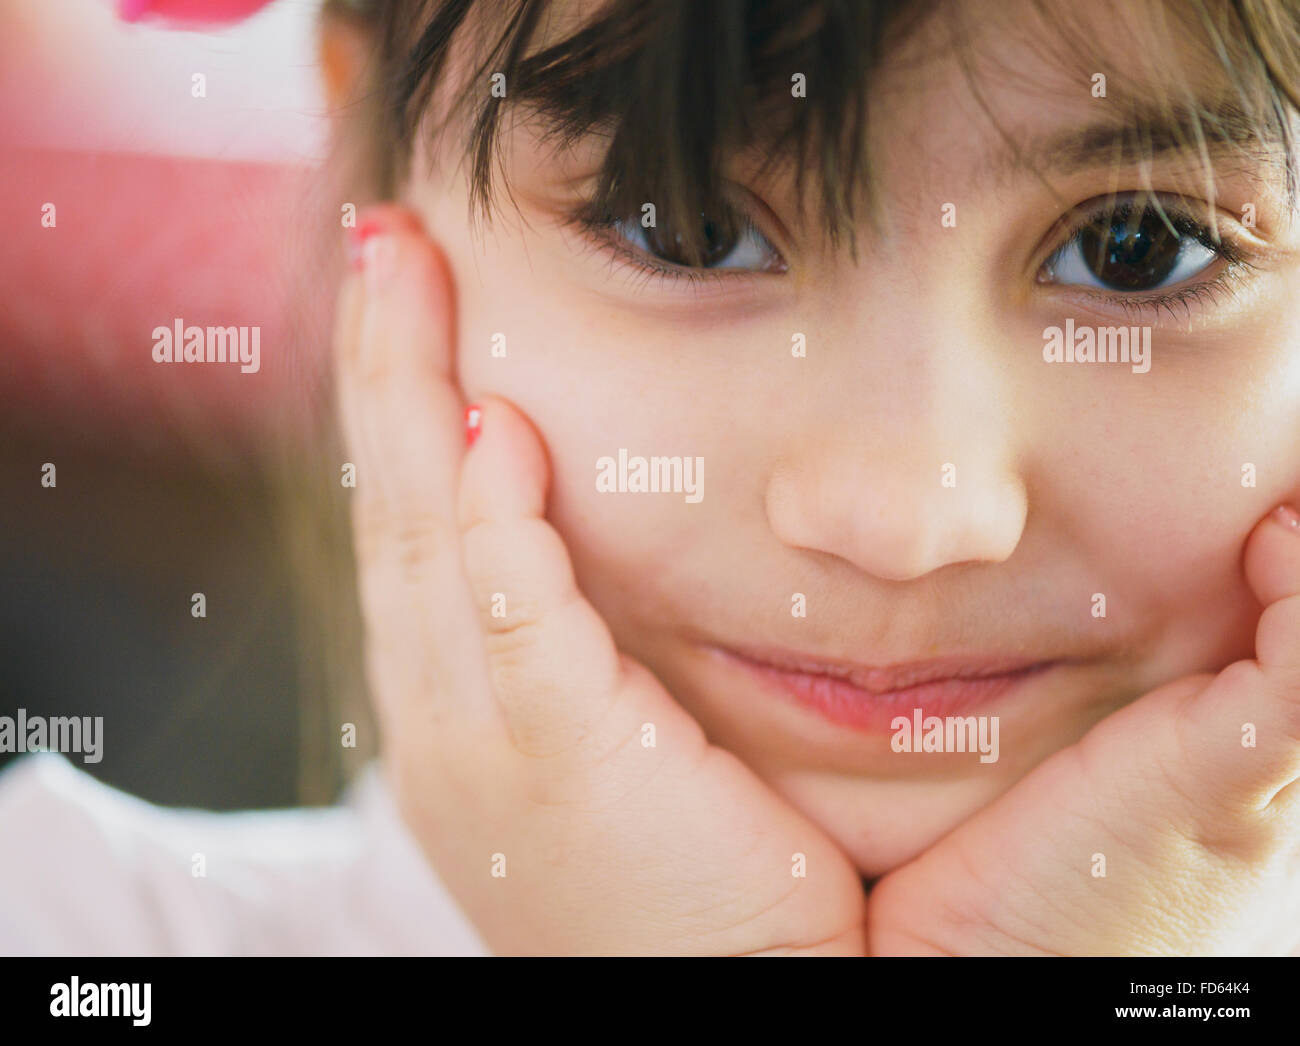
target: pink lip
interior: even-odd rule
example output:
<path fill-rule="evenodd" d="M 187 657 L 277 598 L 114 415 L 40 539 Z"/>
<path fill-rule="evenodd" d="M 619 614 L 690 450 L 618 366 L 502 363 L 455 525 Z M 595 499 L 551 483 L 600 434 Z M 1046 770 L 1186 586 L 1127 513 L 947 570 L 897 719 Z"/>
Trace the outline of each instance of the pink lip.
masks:
<path fill-rule="evenodd" d="M 1059 662 L 1003 658 L 980 659 L 953 657 L 881 667 L 822 660 L 777 650 L 736 650 L 712 646 L 712 651 L 832 722 L 866 732 L 887 732 L 895 715 L 910 715 L 919 708 L 924 716 L 944 716 L 964 712 L 989 703 L 1031 677 L 1039 675 Z"/>

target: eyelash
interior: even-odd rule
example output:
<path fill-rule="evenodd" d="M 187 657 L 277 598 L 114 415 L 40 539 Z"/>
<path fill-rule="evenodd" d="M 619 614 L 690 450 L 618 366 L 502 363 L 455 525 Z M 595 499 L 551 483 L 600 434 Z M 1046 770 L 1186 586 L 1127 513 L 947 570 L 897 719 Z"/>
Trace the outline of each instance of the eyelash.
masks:
<path fill-rule="evenodd" d="M 628 244 L 613 228 L 620 219 L 592 214 L 588 206 L 584 205 L 566 215 L 561 222 L 564 226 L 575 228 L 593 249 L 608 256 L 612 267 L 620 261 L 630 264 L 646 283 L 657 280 L 673 283 L 684 281 L 693 287 L 709 282 L 740 280 L 769 274 L 754 270 L 689 268 L 662 262 Z M 734 205 L 736 216 L 742 220 L 742 235 L 757 234 L 779 258 L 779 253 L 771 241 L 753 221 L 751 214 L 742 207 Z"/>
<path fill-rule="evenodd" d="M 1106 293 L 1093 290 L 1087 292 L 1089 297 L 1123 310 L 1131 317 L 1139 317 L 1145 312 L 1167 311 L 1173 320 L 1190 319 L 1192 305 L 1217 304 L 1223 295 L 1232 295 L 1248 273 L 1254 269 L 1248 252 L 1229 236 L 1222 235 L 1216 240 L 1212 229 L 1185 208 L 1165 200 L 1159 200 L 1159 207 L 1175 230 L 1194 239 L 1224 263 L 1222 270 L 1213 278 L 1165 292 L 1129 293 Z M 1079 211 L 1067 235 L 1055 245 L 1048 255 L 1049 260 L 1068 248 L 1077 247 L 1083 232 L 1096 221 L 1117 217 L 1127 218 L 1139 205 L 1145 211 L 1159 213 L 1156 208 L 1157 198 L 1148 196 L 1140 205 L 1135 197 L 1125 199 L 1107 198 L 1105 202 Z"/>
<path fill-rule="evenodd" d="M 1160 208 L 1178 233 L 1190 236 L 1216 255 L 1225 265 L 1215 278 L 1162 293 L 1105 294 L 1092 290 L 1088 296 L 1124 311 L 1130 318 L 1166 310 L 1172 319 L 1190 318 L 1193 305 L 1217 304 L 1222 296 L 1232 294 L 1253 267 L 1246 252 L 1229 237 L 1222 236 L 1216 241 L 1212 230 L 1183 207 L 1161 200 Z M 630 265 L 646 284 L 656 280 L 672 283 L 685 281 L 694 288 L 706 282 L 723 282 L 763 275 L 752 270 L 687 268 L 664 263 L 628 244 L 614 229 L 619 219 L 594 214 L 586 204 L 566 214 L 561 223 L 576 229 L 593 249 L 608 256 L 611 268 L 621 261 Z M 1098 220 L 1131 213 L 1136 204 L 1134 197 L 1124 202 L 1111 197 L 1103 204 L 1080 210 L 1064 239 L 1059 240 L 1047 258 L 1076 245 L 1086 228 Z M 777 249 L 752 220 L 752 216 L 744 207 L 735 206 L 745 234 L 757 234 L 779 256 Z M 1154 210 L 1154 199 L 1147 200 L 1143 209 Z"/>

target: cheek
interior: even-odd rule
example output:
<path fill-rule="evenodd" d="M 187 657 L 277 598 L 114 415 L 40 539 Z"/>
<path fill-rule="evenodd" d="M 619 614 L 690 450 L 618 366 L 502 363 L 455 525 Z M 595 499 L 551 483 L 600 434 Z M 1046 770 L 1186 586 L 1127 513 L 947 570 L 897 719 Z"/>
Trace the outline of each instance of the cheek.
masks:
<path fill-rule="evenodd" d="M 469 288 L 461 300 L 458 374 L 468 401 L 492 394 L 508 400 L 530 419 L 546 444 L 552 470 L 547 515 L 566 541 L 581 588 L 619 635 L 629 620 L 649 621 L 662 615 L 674 592 L 688 591 L 692 576 L 681 555 L 685 533 L 696 528 L 709 503 L 687 504 L 684 494 L 598 491 L 598 458 L 628 455 L 692 455 L 690 436 L 684 438 L 674 404 L 682 402 L 674 370 L 648 364 L 655 356 L 653 340 L 621 318 L 599 325 L 594 314 L 517 281 L 511 293 L 504 287 Z M 503 339 L 505 356 L 492 355 Z"/>
<path fill-rule="evenodd" d="M 709 455 L 709 464 L 719 443 L 711 435 L 727 426 L 696 408 L 715 380 L 681 357 L 679 341 L 699 347 L 699 339 L 667 337 L 661 327 L 565 284 L 510 243 L 489 234 L 479 240 L 463 222 L 463 201 L 449 193 L 429 195 L 418 202 L 429 228 L 449 230 L 440 242 L 457 282 L 457 379 L 468 402 L 491 394 L 510 401 L 531 420 L 545 442 L 552 466 L 548 516 L 567 543 L 580 586 L 622 640 L 637 642 L 631 624 L 662 622 L 702 579 L 687 560 L 702 547 L 702 535 L 720 526 L 720 477 L 705 468 L 706 498 L 692 505 L 678 494 L 601 493 L 597 488 L 597 460 L 626 448 L 630 455 Z"/>
<path fill-rule="evenodd" d="M 1258 608 L 1241 571 L 1241 553 L 1250 531 L 1278 503 L 1300 499 L 1300 373 L 1294 362 L 1298 347 L 1276 341 L 1268 352 L 1225 347 L 1223 359 L 1187 362 L 1148 386 L 1130 386 L 1101 404 L 1070 411 L 1072 436 L 1049 471 L 1072 477 L 1051 499 L 1061 527 L 1078 541 L 1102 592 L 1108 592 L 1108 615 L 1117 628 L 1146 638 L 1151 656 L 1144 667 L 1153 677 L 1207 668 L 1250 654 Z M 1134 383 L 1157 377 L 1154 373 L 1129 379 Z"/>

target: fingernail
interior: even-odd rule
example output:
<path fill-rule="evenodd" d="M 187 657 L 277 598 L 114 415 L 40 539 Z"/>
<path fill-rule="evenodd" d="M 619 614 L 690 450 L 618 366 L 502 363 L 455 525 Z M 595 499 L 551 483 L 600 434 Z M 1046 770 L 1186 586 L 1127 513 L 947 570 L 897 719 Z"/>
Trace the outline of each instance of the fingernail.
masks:
<path fill-rule="evenodd" d="M 386 250 L 375 246 L 386 238 L 387 227 L 381 220 L 372 218 L 362 220 L 358 225 L 348 230 L 347 251 L 349 264 L 353 271 L 371 272 L 377 262 L 381 262 Z"/>
<path fill-rule="evenodd" d="M 477 405 L 470 405 L 465 410 L 464 414 L 466 443 L 467 447 L 472 446 L 481 433 L 482 411 L 481 407 Z"/>
<path fill-rule="evenodd" d="M 362 247 L 362 265 L 367 288 L 374 290 L 389 282 L 395 268 L 397 243 L 394 237 L 386 233 L 381 233 L 372 236 L 365 241 Z"/>
<path fill-rule="evenodd" d="M 1288 505 L 1284 504 L 1279 506 L 1273 511 L 1272 516 L 1278 523 L 1291 530 L 1300 531 L 1300 514 L 1295 509 Z"/>
<path fill-rule="evenodd" d="M 379 225 L 375 222 L 364 221 L 360 224 L 346 229 L 346 249 L 349 266 L 353 271 L 360 272 L 363 267 L 362 249 L 367 239 L 379 231 Z"/>

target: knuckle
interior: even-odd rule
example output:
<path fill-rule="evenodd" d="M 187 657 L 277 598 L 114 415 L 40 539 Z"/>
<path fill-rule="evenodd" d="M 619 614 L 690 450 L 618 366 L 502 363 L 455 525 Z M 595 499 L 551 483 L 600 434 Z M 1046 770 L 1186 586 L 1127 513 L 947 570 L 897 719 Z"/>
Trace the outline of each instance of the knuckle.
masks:
<path fill-rule="evenodd" d="M 507 666 L 514 662 L 523 660 L 528 652 L 543 645 L 547 618 L 536 603 L 520 604 L 512 607 L 508 617 L 493 617 L 490 609 L 482 614 L 485 652 L 496 664 Z"/>
<path fill-rule="evenodd" d="M 1262 674 L 1257 663 L 1251 660 L 1239 660 L 1228 665 L 1219 673 L 1212 684 L 1217 692 L 1222 691 L 1248 693 L 1259 688 L 1262 678 Z"/>
<path fill-rule="evenodd" d="M 1257 868 L 1267 864 L 1278 851 L 1278 838 L 1266 825 L 1263 819 L 1255 815 L 1248 815 L 1244 811 L 1236 816 L 1218 816 L 1202 820 L 1194 831 L 1189 833 L 1192 841 L 1200 850 L 1219 862 L 1251 868 Z"/>
<path fill-rule="evenodd" d="M 401 508 L 384 499 L 358 502 L 354 539 L 358 556 L 365 561 L 389 560 L 396 563 L 407 576 L 417 578 L 426 575 L 431 565 L 445 553 L 448 543 L 446 536 L 450 530 L 449 522 L 444 515 L 426 508 L 414 507 Z"/>
<path fill-rule="evenodd" d="M 404 519 L 394 525 L 390 532 L 390 538 L 395 558 L 405 571 L 412 574 L 420 574 L 430 565 L 440 550 L 436 536 L 437 519 L 423 516 Z"/>
<path fill-rule="evenodd" d="M 1285 668 L 1291 684 L 1300 685 L 1300 642 L 1300 596 L 1291 596 L 1269 605 L 1262 611 L 1256 630 L 1256 641 L 1258 660 L 1263 666 Z"/>
<path fill-rule="evenodd" d="M 550 612 L 567 604 L 576 596 L 575 580 L 563 541 L 550 525 L 540 519 L 504 521 L 481 521 L 471 526 L 462 536 L 466 570 L 480 610 L 484 631 L 492 635 L 525 638 L 536 630 Z"/>

